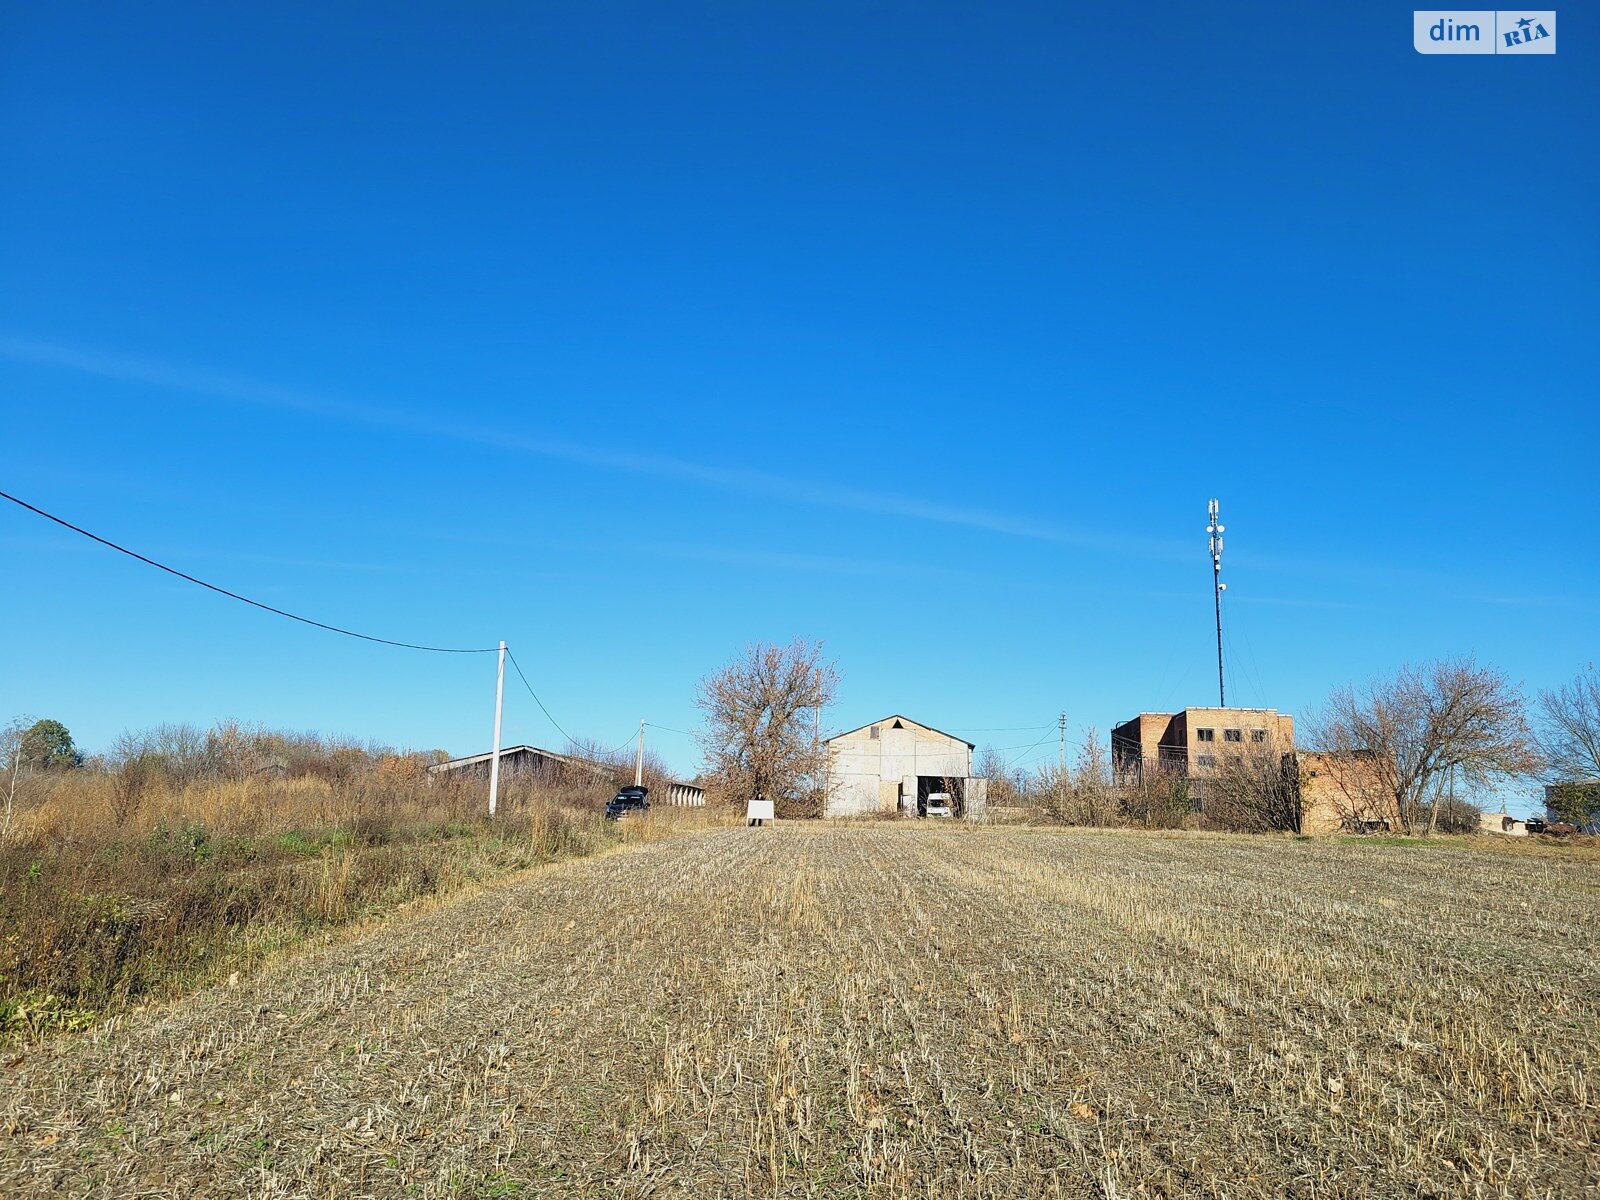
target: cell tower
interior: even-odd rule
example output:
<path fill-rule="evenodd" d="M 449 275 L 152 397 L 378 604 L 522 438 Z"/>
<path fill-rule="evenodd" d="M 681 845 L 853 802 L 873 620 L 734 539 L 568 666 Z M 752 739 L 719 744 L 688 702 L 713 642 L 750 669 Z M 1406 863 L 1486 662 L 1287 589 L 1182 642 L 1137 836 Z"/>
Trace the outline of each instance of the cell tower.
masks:
<path fill-rule="evenodd" d="M 1226 707 L 1225 695 L 1221 600 L 1227 586 L 1221 579 L 1221 563 L 1224 544 L 1223 536 L 1225 528 L 1220 519 L 1219 501 L 1213 497 L 1208 503 L 1208 523 L 1209 547 L 1213 565 L 1214 598 L 1216 621 L 1219 697 L 1219 707 Z"/>

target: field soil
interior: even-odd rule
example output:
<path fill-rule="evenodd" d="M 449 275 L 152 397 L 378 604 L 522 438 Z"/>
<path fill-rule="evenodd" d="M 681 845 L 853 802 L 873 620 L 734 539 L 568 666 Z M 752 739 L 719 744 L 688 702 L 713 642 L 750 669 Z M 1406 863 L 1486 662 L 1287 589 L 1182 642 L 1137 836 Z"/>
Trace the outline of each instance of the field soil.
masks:
<path fill-rule="evenodd" d="M 867 824 L 715 829 L 543 868 L 274 965 L 251 978 L 6 1057 L 0 1077 L 0 1195 L 81 1197 L 900 1196 L 1560 1197 L 1594 1195 L 1600 1172 L 1600 865 L 1553 856 L 1331 841 Z"/>

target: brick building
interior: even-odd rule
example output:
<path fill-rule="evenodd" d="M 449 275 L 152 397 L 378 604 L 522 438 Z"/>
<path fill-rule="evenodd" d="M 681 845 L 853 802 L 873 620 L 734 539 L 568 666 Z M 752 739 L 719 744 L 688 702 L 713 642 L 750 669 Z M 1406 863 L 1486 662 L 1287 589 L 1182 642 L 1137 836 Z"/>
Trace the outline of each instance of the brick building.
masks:
<path fill-rule="evenodd" d="M 1144 713 L 1113 728 L 1111 735 L 1112 767 L 1121 782 L 1137 782 L 1151 772 L 1185 776 L 1199 794 L 1206 776 L 1214 774 L 1226 756 L 1247 753 L 1291 753 L 1294 747 L 1294 717 L 1270 708 L 1189 707 L 1177 713 Z"/>
<path fill-rule="evenodd" d="M 1329 834 L 1342 831 L 1385 832 L 1401 828 L 1399 809 L 1381 762 L 1368 753 L 1344 753 L 1299 752 L 1295 755 L 1301 810 L 1301 832 L 1308 834 Z"/>
<path fill-rule="evenodd" d="M 1216 777 L 1231 756 L 1270 755 L 1284 766 L 1284 778 L 1295 788 L 1302 833 L 1325 834 L 1346 830 L 1372 831 L 1399 828 L 1399 815 L 1381 763 L 1368 754 L 1330 754 L 1297 750 L 1293 716 L 1268 708 L 1204 708 L 1188 708 L 1178 713 L 1144 713 L 1113 728 L 1111 738 L 1112 767 L 1119 782 L 1130 786 L 1157 776 L 1186 780 L 1190 797 L 1204 810 L 1207 777 Z"/>

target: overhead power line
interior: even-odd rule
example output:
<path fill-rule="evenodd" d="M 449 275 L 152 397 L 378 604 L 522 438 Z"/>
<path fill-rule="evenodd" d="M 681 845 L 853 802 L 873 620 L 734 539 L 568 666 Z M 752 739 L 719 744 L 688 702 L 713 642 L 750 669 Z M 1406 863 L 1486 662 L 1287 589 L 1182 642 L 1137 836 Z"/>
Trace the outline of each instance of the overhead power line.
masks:
<path fill-rule="evenodd" d="M 576 744 L 576 740 L 556 721 L 532 687 L 514 655 L 508 646 L 507 655 L 527 691 L 550 722 L 567 740 L 571 744 Z"/>
<path fill-rule="evenodd" d="M 1016 763 L 1026 756 L 1027 752 L 1032 750 L 1042 745 L 1050 739 L 1050 733 L 1046 733 L 1046 735 L 1030 746 L 1025 748 L 1022 753 L 1012 758 L 1005 761 L 1005 766 L 1008 770 Z"/>
<path fill-rule="evenodd" d="M 31 504 L 5 491 L 0 491 L 0 499 L 7 499 L 17 506 L 82 536 L 154 568 L 203 587 L 207 590 L 260 610 L 300 622 L 304 626 L 314 626 L 334 634 L 358 638 L 364 642 L 375 642 L 385 646 L 397 646 L 403 650 L 426 650 L 436 654 L 492 654 L 499 650 L 499 646 L 427 646 L 417 642 L 395 642 L 394 638 L 376 637 L 372 634 L 358 634 L 357 630 L 331 625 L 324 621 L 313 621 L 307 616 L 284 610 L 207 582 L 173 566 L 166 565 L 101 536 Z"/>
<path fill-rule="evenodd" d="M 502 647 L 443 647 L 384 638 L 318 621 L 256 600 L 191 575 L 103 537 L 1 490 L 0 497 L 34 514 L 106 547 L 173 576 L 258 609 L 307 625 L 352 638 L 393 647 L 439 653 L 462 654 L 498 653 Z M 576 744 L 576 739 L 561 726 L 535 691 L 509 647 L 504 650 L 523 685 L 550 723 L 569 743 Z"/>
<path fill-rule="evenodd" d="M 496 653 L 499 647 L 462 648 L 427 645 L 382 638 L 311 619 L 250 598 L 183 572 L 91 532 L 8 493 L 0 491 L 0 497 L 84 537 L 152 567 L 216 593 L 259 609 L 300 623 L 361 640 L 400 648 L 439 653 L 463 654 Z"/>
<path fill-rule="evenodd" d="M 1057 727 L 1054 723 L 1048 725 L 1021 727 L 997 727 L 957 729 L 953 732 L 964 733 L 1007 732 L 1034 732 L 1046 729 L 1053 729 Z"/>
<path fill-rule="evenodd" d="M 614 746 L 603 752 L 609 755 L 613 755 L 619 753 L 625 748 L 634 744 L 635 739 L 637 735 L 635 731 L 630 731 L 626 738 Z"/>
<path fill-rule="evenodd" d="M 180 579 L 261 610 L 307 625 L 360 640 L 401 648 L 440 653 L 463 654 L 497 653 L 501 647 L 443 647 L 384 638 L 318 621 L 253 599 L 191 575 L 103 537 L 1 490 L 0 497 L 26 510 L 95 542 Z M 556 720 L 532 686 L 508 646 L 506 653 L 527 691 L 552 725 L 570 742 L 576 741 Z"/>

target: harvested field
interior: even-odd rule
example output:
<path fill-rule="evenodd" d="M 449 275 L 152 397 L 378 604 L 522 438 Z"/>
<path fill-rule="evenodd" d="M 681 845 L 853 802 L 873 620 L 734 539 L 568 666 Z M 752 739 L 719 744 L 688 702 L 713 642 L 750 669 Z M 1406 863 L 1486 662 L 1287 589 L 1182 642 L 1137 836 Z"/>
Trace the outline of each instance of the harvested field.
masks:
<path fill-rule="evenodd" d="M 0 1195 L 233 1196 L 1550 1196 L 1593 1195 L 1600 1175 L 1600 1090 L 1585 1071 L 1600 1059 L 1600 865 L 1560 857 L 1338 842 L 865 824 L 712 830 L 545 868 L 182 1002 L 8 1059 L 0 1099 Z"/>

